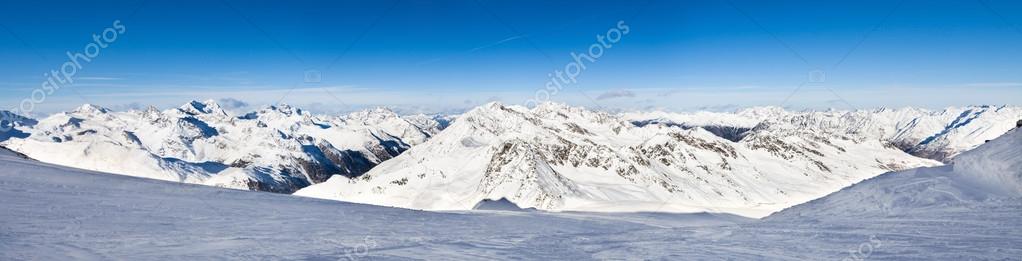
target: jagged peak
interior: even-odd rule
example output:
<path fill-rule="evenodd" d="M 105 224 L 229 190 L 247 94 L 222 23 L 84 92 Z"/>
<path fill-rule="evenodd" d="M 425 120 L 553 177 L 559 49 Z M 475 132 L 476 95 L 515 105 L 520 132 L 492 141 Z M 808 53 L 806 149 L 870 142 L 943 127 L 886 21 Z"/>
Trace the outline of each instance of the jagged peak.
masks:
<path fill-rule="evenodd" d="M 350 113 L 346 116 L 351 119 L 367 120 L 376 119 L 399 118 L 401 117 L 390 108 L 382 106 L 377 106 Z"/>
<path fill-rule="evenodd" d="M 112 110 L 96 105 L 86 103 L 72 111 L 75 113 L 98 114 L 103 114 L 108 113 Z"/>
<path fill-rule="evenodd" d="M 159 118 L 163 115 L 163 112 L 162 112 L 157 108 L 155 106 L 149 105 L 141 113 L 142 117 L 146 118 L 151 120 Z"/>
<path fill-rule="evenodd" d="M 478 117 L 492 117 L 496 115 L 502 115 L 514 111 L 510 108 L 506 106 L 502 103 L 498 101 L 494 101 L 479 106 L 472 109 L 466 112 L 462 116 L 463 118 Z"/>
<path fill-rule="evenodd" d="M 762 106 L 758 107 L 751 107 L 743 109 L 738 110 L 736 114 L 757 115 L 775 115 L 784 114 L 789 112 L 788 110 L 782 107 L 776 106 Z"/>
<path fill-rule="evenodd" d="M 290 116 L 291 115 L 304 115 L 308 113 L 300 108 L 285 103 L 281 103 L 276 105 L 268 105 L 260 112 L 262 113 L 271 112 L 275 112 Z"/>
<path fill-rule="evenodd" d="M 497 109 L 501 108 L 505 106 L 502 102 L 498 101 L 490 101 L 492 102 L 488 102 L 478 107 L 490 108 L 493 109 Z"/>
<path fill-rule="evenodd" d="M 210 99 L 203 102 L 192 100 L 185 104 L 179 107 L 183 112 L 194 115 L 203 114 L 208 114 L 227 115 L 226 111 L 214 100 Z"/>
<path fill-rule="evenodd" d="M 378 106 L 370 109 L 365 110 L 374 113 L 381 113 L 392 114 L 396 114 L 393 110 L 388 107 L 382 106 Z"/>
<path fill-rule="evenodd" d="M 195 108 L 197 109 L 205 107 L 206 106 L 202 103 L 196 100 L 192 100 L 188 102 L 179 107 L 182 108 Z"/>
<path fill-rule="evenodd" d="M 538 103 L 532 110 L 536 112 L 549 111 L 559 111 L 576 109 L 578 108 L 562 103 L 560 103 L 549 101 Z"/>
<path fill-rule="evenodd" d="M 516 121 L 512 119 L 526 120 L 531 122 L 535 122 L 540 119 L 575 118 L 583 118 L 592 121 L 604 121 L 615 117 L 610 114 L 602 111 L 591 110 L 587 108 L 578 106 L 573 106 L 562 103 L 550 102 L 543 102 L 531 109 L 522 106 L 512 105 L 508 106 L 498 102 L 490 102 L 475 108 L 461 115 L 457 118 L 469 118 L 473 117 L 482 118 L 491 118 L 497 120 Z"/>

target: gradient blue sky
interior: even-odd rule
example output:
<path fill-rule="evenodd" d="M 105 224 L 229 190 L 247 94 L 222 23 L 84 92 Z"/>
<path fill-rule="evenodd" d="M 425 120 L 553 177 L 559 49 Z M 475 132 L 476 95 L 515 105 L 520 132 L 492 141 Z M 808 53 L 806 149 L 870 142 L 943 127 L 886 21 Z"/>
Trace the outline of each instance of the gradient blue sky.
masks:
<path fill-rule="evenodd" d="M 284 102 L 323 112 L 346 111 L 379 104 L 414 111 L 458 110 L 492 100 L 521 104 L 548 81 L 547 75 L 572 61 L 570 52 L 581 52 L 620 20 L 630 26 L 631 32 L 580 75 L 578 84 L 569 85 L 551 100 L 592 107 L 627 109 L 727 109 L 746 106 L 775 105 L 796 108 L 856 108 L 918 106 L 931 108 L 977 104 L 1020 104 L 1022 93 L 1022 6 L 1019 1 L 984 0 L 936 1 L 771 1 L 398 1 L 224 1 L 21 1 L 0 4 L 0 107 L 13 108 L 45 80 L 43 73 L 56 69 L 67 60 L 64 52 L 81 50 L 98 33 L 120 19 L 127 31 L 77 74 L 77 84 L 61 89 L 37 107 L 41 113 L 66 110 L 87 102 L 122 110 L 147 103 L 163 107 L 178 105 L 192 99 L 238 99 L 252 106 Z M 306 70 L 320 70 L 322 82 L 303 82 Z M 826 75 L 825 81 L 805 84 L 814 69 Z"/>

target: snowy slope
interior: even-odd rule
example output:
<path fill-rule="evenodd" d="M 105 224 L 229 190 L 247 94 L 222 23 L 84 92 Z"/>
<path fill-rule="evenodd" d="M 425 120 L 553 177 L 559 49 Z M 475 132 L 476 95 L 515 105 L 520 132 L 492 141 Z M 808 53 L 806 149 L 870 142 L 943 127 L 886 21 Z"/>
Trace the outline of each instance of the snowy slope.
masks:
<path fill-rule="evenodd" d="M 429 124 L 429 119 L 406 120 L 388 110 L 380 108 L 338 117 L 315 115 L 288 105 L 271 106 L 237 117 L 228 113 L 213 101 L 192 101 L 177 108 L 161 111 L 151 107 L 141 111 L 116 112 L 94 105 L 84 105 L 73 111 L 53 115 L 30 125 L 19 126 L 14 130 L 25 134 L 2 142 L 9 148 L 45 162 L 93 170 L 157 179 L 244 189 L 289 193 L 306 186 L 325 181 L 332 175 L 359 176 L 374 166 L 399 154 L 414 144 L 420 143 L 440 131 L 440 123 Z"/>
<path fill-rule="evenodd" d="M 888 171 L 940 164 L 909 155 L 878 140 L 857 140 L 844 135 L 833 135 L 776 125 L 759 124 L 736 143 L 701 128 L 685 129 L 659 124 L 635 125 L 616 116 L 583 108 L 547 103 L 534 109 L 490 103 L 460 116 L 458 120 L 432 139 L 358 177 L 336 176 L 325 182 L 297 191 L 297 195 L 354 202 L 427 210 L 468 210 L 484 199 L 495 200 L 505 198 L 522 207 L 559 211 L 623 211 L 718 212 L 757 217 L 828 194 L 850 184 Z"/>
<path fill-rule="evenodd" d="M 1004 196 L 1022 196 L 1022 128 L 1017 128 L 1012 131 L 973 150 L 963 154 L 955 158 L 953 167 L 955 172 L 962 176 L 974 181 L 983 187 L 984 191 Z"/>
<path fill-rule="evenodd" d="M 551 215 L 485 211 L 468 214 L 426 212 L 303 198 L 286 195 L 232 190 L 93 172 L 42 163 L 0 153 L 0 210 L 0 259 L 89 260 L 127 259 L 134 260 L 199 259 L 274 259 L 351 260 L 368 258 L 389 260 L 417 258 L 444 259 L 585 257 L 581 250 L 557 249 L 532 249 L 529 253 L 513 250 L 514 246 L 530 239 L 561 233 L 565 236 L 601 233 L 615 233 L 656 227 L 628 220 L 672 222 L 669 217 L 685 221 L 679 226 L 748 222 L 744 219 L 722 215 L 702 215 L 659 217 L 598 216 L 582 213 Z"/>
<path fill-rule="evenodd" d="M 863 216 L 884 217 L 925 215 L 930 212 L 945 212 L 949 211 L 972 212 L 982 208 L 986 211 L 1007 211 L 1016 215 L 1022 215 L 1022 175 L 1022 129 L 1016 129 L 975 149 L 964 153 L 957 157 L 951 165 L 889 173 L 864 181 L 822 198 L 779 212 L 770 219 L 793 219 L 809 217 L 824 219 L 838 219 Z"/>
<path fill-rule="evenodd" d="M 894 204 L 893 213 L 913 213 L 909 215 L 874 215 L 840 216 L 802 211 L 803 215 L 779 215 L 757 223 L 722 215 L 618 214 L 478 211 L 459 213 L 437 213 L 319 200 L 278 194 L 249 192 L 83 171 L 0 154 L 0 224 L 0 260 L 455 260 L 503 259 L 534 260 L 944 260 L 1017 260 L 1022 254 L 1022 201 L 965 201 L 957 208 L 934 207 L 915 212 L 906 204 Z"/>

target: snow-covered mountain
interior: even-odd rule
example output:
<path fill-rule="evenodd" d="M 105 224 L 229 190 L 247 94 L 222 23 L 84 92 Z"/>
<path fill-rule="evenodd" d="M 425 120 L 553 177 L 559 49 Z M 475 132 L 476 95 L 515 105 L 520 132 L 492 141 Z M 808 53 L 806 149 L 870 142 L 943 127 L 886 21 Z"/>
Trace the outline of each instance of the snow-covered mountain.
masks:
<path fill-rule="evenodd" d="M 36 121 L 19 117 L 0 144 L 41 161 L 104 172 L 233 188 L 289 193 L 313 184 L 323 183 L 300 191 L 298 195 L 409 208 L 439 210 L 468 210 L 482 201 L 506 199 L 524 208 L 590 211 L 622 211 L 725 212 L 757 217 L 830 193 L 851 184 L 886 172 L 942 164 L 929 158 L 945 161 L 1011 129 L 1022 114 L 1021 108 L 980 106 L 930 111 L 910 108 L 851 111 L 789 111 L 774 107 L 751 108 L 731 113 L 676 113 L 654 112 L 614 114 L 549 103 L 534 109 L 491 103 L 454 118 L 447 116 L 416 115 L 400 116 L 382 107 L 338 116 L 316 115 L 288 105 L 270 106 L 237 117 L 211 101 L 192 101 L 177 108 L 161 111 L 155 108 L 117 112 L 90 104 Z"/>
<path fill-rule="evenodd" d="M 214 101 L 192 101 L 177 108 L 161 111 L 153 107 L 138 111 L 116 112 L 94 105 L 84 105 L 74 111 L 56 114 L 33 123 L 18 125 L 14 131 L 26 134 L 2 142 L 4 146 L 42 161 L 86 169 L 142 177 L 243 189 L 289 193 L 306 186 L 324 181 L 333 175 L 358 176 L 380 163 L 396 156 L 414 144 L 421 143 L 441 130 L 447 121 L 431 122 L 432 118 L 421 116 L 405 119 L 386 109 L 380 108 L 339 116 L 316 115 L 288 105 L 271 106 L 240 116 L 230 115 Z"/>
<path fill-rule="evenodd" d="M 910 155 L 881 137 L 869 137 L 852 132 L 808 127 L 825 122 L 857 122 L 828 113 L 819 113 L 819 121 L 775 108 L 757 108 L 734 114 L 706 114 L 699 118 L 702 128 L 689 128 L 695 121 L 658 122 L 654 119 L 638 120 L 631 116 L 621 116 L 556 104 L 543 104 L 534 109 L 490 103 L 462 115 L 449 127 L 428 141 L 358 177 L 336 176 L 327 181 L 298 191 L 296 195 L 416 209 L 445 210 L 468 210 L 481 201 L 505 198 L 522 207 L 562 211 L 628 211 L 723 212 L 757 217 L 828 194 L 856 182 L 887 172 L 925 166 L 937 166 L 939 162 Z M 898 125 L 884 126 L 880 130 L 895 129 Z"/>
<path fill-rule="evenodd" d="M 665 124 L 688 127 L 701 127 L 708 130 L 728 135 L 737 136 L 761 124 L 783 124 L 790 128 L 799 128 L 821 133 L 843 135 L 860 140 L 871 139 L 889 143 L 916 156 L 947 162 L 960 153 L 976 147 L 988 140 L 995 138 L 1015 127 L 1017 121 L 1022 118 L 1022 107 L 996 106 L 972 106 L 968 107 L 953 107 L 938 111 L 913 108 L 846 111 L 790 111 L 775 107 L 763 107 L 746 109 L 731 113 L 698 112 L 693 113 L 641 112 L 623 114 L 623 117 L 638 124 Z"/>

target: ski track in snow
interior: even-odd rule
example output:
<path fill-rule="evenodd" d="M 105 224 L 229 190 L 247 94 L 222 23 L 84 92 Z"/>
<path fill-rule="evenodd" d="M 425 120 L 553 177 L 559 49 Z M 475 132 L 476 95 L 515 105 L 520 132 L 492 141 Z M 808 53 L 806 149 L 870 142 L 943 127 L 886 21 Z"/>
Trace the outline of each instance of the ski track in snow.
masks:
<path fill-rule="evenodd" d="M 125 259 L 135 260 L 198 259 L 403 260 L 551 259 L 560 260 L 617 259 L 733 259 L 812 260 L 845 259 L 950 260 L 995 259 L 1018 260 L 1022 257 L 1022 200 L 987 200 L 939 204 L 930 208 L 909 209 L 886 215 L 848 212 L 827 203 L 857 199 L 851 192 L 828 197 L 759 221 L 729 215 L 628 213 L 609 214 L 514 211 L 429 212 L 338 202 L 277 194 L 242 191 L 84 171 L 27 160 L 2 153 L 0 165 L 0 260 L 92 260 Z M 915 174 L 885 175 L 864 184 L 910 184 L 917 181 L 936 180 L 924 190 L 950 184 L 950 179 L 932 179 L 930 172 L 920 171 Z M 934 168 L 935 177 L 947 168 Z"/>

